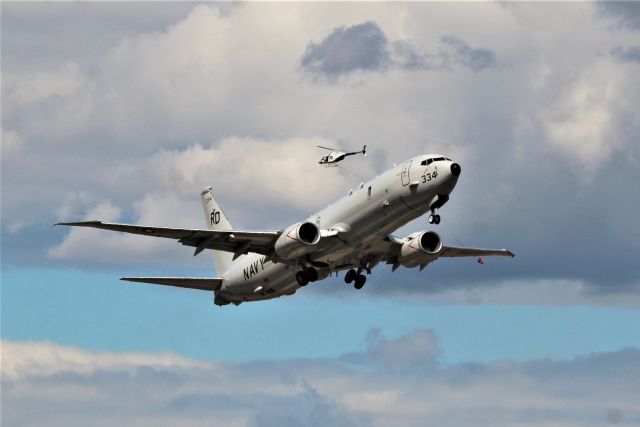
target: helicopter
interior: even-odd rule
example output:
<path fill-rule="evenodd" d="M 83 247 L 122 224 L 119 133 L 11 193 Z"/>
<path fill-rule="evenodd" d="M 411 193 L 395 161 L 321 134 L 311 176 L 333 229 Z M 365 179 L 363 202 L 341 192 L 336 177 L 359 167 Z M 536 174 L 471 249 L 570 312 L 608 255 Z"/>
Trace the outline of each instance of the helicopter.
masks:
<path fill-rule="evenodd" d="M 345 159 L 345 157 L 358 154 L 362 154 L 366 156 L 366 144 L 361 151 L 351 152 L 347 152 L 323 146 L 318 146 L 316 147 L 323 149 L 332 151 L 327 155 L 323 156 L 318 163 L 322 165 L 329 166 L 331 165 L 336 166 L 337 163 Z"/>

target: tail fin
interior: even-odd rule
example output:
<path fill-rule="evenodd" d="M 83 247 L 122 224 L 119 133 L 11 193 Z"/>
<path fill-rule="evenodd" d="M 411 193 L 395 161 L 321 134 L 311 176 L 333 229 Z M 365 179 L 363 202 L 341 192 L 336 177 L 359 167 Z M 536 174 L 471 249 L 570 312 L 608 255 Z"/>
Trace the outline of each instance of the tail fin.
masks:
<path fill-rule="evenodd" d="M 208 186 L 203 190 L 201 194 L 205 217 L 206 224 L 210 230 L 231 230 L 232 226 L 224 214 L 212 193 L 212 187 Z M 213 250 L 214 266 L 219 277 L 230 268 L 233 263 L 233 254 L 228 252 Z"/>

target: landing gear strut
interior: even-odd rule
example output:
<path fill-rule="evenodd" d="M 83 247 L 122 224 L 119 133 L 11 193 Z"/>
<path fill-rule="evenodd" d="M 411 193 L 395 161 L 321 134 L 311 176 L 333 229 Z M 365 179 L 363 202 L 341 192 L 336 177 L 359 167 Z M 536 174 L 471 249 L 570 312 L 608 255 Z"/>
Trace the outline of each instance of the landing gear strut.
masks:
<path fill-rule="evenodd" d="M 355 270 L 353 269 L 349 269 L 345 275 L 344 279 L 347 284 L 354 282 L 354 287 L 357 289 L 361 289 L 364 285 L 366 281 L 366 277 Z"/>
<path fill-rule="evenodd" d="M 436 224 L 436 225 L 440 223 L 440 216 L 435 213 L 436 209 L 441 208 L 449 199 L 449 194 L 438 194 L 434 201 L 432 201 L 429 207 L 431 213 L 428 219 L 429 224 Z M 458 175 L 459 173 L 459 165 L 455 165 L 458 167 Z"/>

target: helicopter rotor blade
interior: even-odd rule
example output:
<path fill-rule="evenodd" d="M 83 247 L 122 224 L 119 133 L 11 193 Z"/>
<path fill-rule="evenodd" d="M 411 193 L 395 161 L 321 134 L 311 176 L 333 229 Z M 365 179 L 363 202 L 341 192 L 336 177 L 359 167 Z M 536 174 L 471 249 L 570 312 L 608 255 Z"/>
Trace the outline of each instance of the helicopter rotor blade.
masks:
<path fill-rule="evenodd" d="M 331 148 L 317 145 L 316 147 L 328 150 L 335 151 L 337 151 L 333 148 Z"/>

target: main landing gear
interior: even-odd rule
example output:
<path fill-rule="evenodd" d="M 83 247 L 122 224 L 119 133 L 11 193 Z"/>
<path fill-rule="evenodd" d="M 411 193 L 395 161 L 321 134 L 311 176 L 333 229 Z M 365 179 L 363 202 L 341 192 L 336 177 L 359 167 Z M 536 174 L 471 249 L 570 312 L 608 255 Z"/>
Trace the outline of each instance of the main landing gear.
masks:
<path fill-rule="evenodd" d="M 357 289 L 361 289 L 364 285 L 366 281 L 366 276 L 362 275 L 360 269 L 356 272 L 357 271 L 353 269 L 349 269 L 345 275 L 344 279 L 347 284 L 354 282 L 354 287 Z"/>
<path fill-rule="evenodd" d="M 310 267 L 296 273 L 296 280 L 300 286 L 306 286 L 308 283 L 318 281 L 318 272 L 315 268 Z"/>

